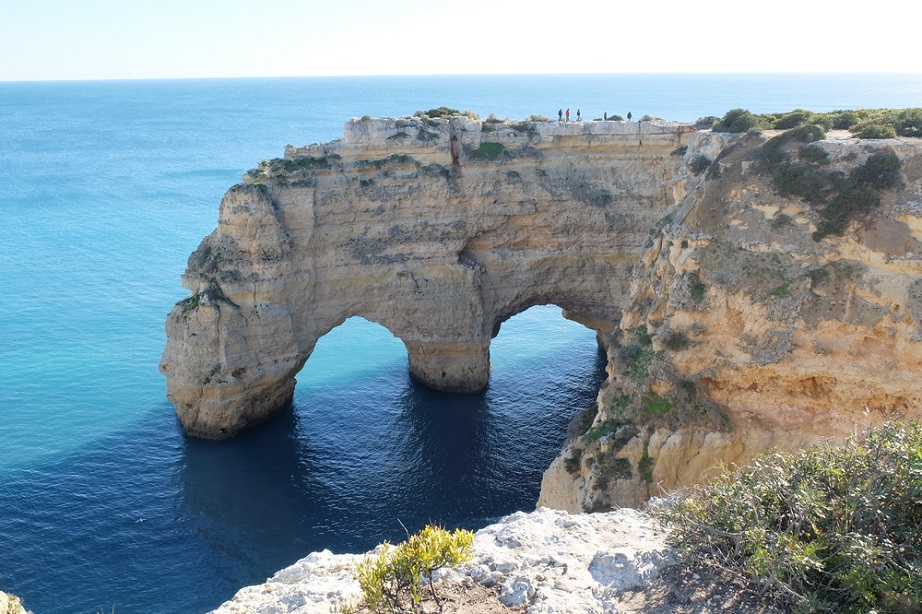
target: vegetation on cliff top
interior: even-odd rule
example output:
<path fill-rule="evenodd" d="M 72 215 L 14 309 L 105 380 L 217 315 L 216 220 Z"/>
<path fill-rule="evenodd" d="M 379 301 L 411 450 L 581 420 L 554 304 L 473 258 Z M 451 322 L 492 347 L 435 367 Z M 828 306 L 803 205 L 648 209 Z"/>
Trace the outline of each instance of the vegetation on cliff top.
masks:
<path fill-rule="evenodd" d="M 673 505 L 660 509 L 657 514 L 671 525 L 671 539 L 686 560 L 710 567 L 717 581 L 743 581 L 767 602 L 786 610 L 844 612 L 920 612 L 922 602 L 922 423 L 891 423 L 864 436 L 851 438 L 843 446 L 826 445 L 789 454 L 773 453 L 756 460 L 745 470 L 724 473 L 710 484 L 693 489 Z"/>
<path fill-rule="evenodd" d="M 420 604 L 423 598 L 422 581 L 426 582 L 431 596 L 441 611 L 442 603 L 432 579 L 433 572 L 440 568 L 453 568 L 472 558 L 473 532 L 460 529 L 450 532 L 440 527 L 429 525 L 394 548 L 385 542 L 378 550 L 376 554 L 365 559 L 356 568 L 356 578 L 362 591 L 365 605 L 372 612 L 421 612 Z"/>
<path fill-rule="evenodd" d="M 816 125 L 827 131 L 835 129 L 851 131 L 858 138 L 890 138 L 896 136 L 922 137 L 922 108 L 911 108 L 907 109 L 876 109 L 842 110 L 818 114 L 808 110 L 799 109 L 785 113 L 754 114 L 744 109 L 732 109 L 713 125 L 712 130 L 735 133 L 756 130 L 787 130 L 806 125 Z"/>

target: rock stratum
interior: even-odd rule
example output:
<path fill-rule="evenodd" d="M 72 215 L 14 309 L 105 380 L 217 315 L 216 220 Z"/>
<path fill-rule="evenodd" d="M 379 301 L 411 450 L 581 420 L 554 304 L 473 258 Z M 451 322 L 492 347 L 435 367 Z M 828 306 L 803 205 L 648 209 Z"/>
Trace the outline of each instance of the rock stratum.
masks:
<path fill-rule="evenodd" d="M 291 402 L 297 372 L 304 366 L 318 338 L 356 314 L 385 326 L 406 345 L 412 377 L 446 391 L 476 391 L 488 383 L 490 340 L 508 318 L 536 304 L 556 304 L 571 318 L 595 330 L 609 357 L 608 376 L 595 405 L 573 420 L 565 447 L 543 477 L 540 504 L 577 512 L 640 504 L 651 496 L 702 480 L 720 464 L 744 463 L 772 447 L 791 448 L 845 435 L 894 417 L 922 417 L 922 392 L 916 374 L 922 364 L 922 150 L 919 139 L 856 140 L 836 133 L 809 146 L 822 151 L 801 163 L 846 176 L 883 151 L 898 158 L 901 187 L 880 190 L 880 205 L 852 221 L 840 236 L 816 237 L 823 212 L 773 185 L 761 154 L 771 134 L 722 134 L 670 122 L 487 122 L 460 117 L 351 120 L 339 142 L 286 149 L 284 158 L 263 162 L 224 196 L 217 228 L 192 255 L 182 282 L 193 294 L 176 305 L 167 319 L 167 344 L 160 367 L 182 424 L 191 435 L 223 439 L 276 414 Z M 796 145 L 787 154 L 798 161 Z"/>

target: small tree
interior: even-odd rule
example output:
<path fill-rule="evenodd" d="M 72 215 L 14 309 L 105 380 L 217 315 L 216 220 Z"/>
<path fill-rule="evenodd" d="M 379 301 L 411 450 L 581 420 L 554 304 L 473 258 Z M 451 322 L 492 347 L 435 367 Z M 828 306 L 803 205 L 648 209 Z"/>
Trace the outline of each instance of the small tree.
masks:
<path fill-rule="evenodd" d="M 362 590 L 366 604 L 374 612 L 401 612 L 407 600 L 414 612 L 421 612 L 420 605 L 423 596 L 422 581 L 426 581 L 433 599 L 441 611 L 442 603 L 433 583 L 432 574 L 437 568 L 453 568 L 470 559 L 474 535 L 471 531 L 459 529 L 452 532 L 430 524 L 395 547 L 385 542 L 376 555 L 368 557 L 357 565 L 356 578 Z"/>

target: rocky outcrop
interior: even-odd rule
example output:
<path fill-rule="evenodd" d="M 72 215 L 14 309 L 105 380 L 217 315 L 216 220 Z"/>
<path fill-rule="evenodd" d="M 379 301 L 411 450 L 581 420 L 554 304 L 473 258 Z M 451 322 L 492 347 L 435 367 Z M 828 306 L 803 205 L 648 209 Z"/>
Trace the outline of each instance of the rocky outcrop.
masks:
<path fill-rule="evenodd" d="M 17 597 L 0 591 L 0 613 L 7 614 L 31 614 L 31 612 L 27 612 L 22 605 L 20 599 Z"/>
<path fill-rule="evenodd" d="M 644 513 L 629 509 L 594 515 L 570 515 L 564 512 L 542 508 L 530 514 L 516 513 L 476 532 L 472 560 L 458 569 L 444 571 L 437 576 L 442 584 L 467 586 L 478 585 L 498 590 L 498 601 L 503 606 L 531 613 L 569 613 L 618 612 L 620 603 L 634 593 L 660 582 L 661 571 L 675 563 L 675 553 L 665 542 L 665 532 Z M 337 555 L 324 551 L 312 554 L 276 574 L 263 584 L 244 588 L 213 614 L 241 614 L 255 612 L 282 614 L 330 613 L 342 605 L 358 603 L 361 593 L 354 575 L 355 565 L 367 555 Z"/>
<path fill-rule="evenodd" d="M 916 139 L 860 141 L 839 134 L 810 145 L 825 152 L 822 172 L 852 173 L 877 152 L 892 152 L 900 159 L 903 188 L 883 190 L 879 207 L 851 224 L 843 236 L 816 237 L 819 211 L 799 198 L 779 195 L 761 161 L 767 136 L 701 133 L 689 144 L 686 161 L 704 155 L 711 166 L 695 175 L 686 167 L 676 178 L 676 190 L 686 193 L 668 213 L 660 232 L 650 241 L 634 272 L 618 330 L 606 336 L 611 374 L 599 395 L 597 406 L 571 425 L 571 438 L 544 476 L 540 504 L 573 510 L 599 510 L 615 505 L 638 505 L 652 495 L 705 480 L 719 465 L 742 464 L 771 448 L 792 449 L 829 438 L 839 439 L 892 418 L 922 418 L 922 389 L 916 377 L 922 364 L 922 144 Z M 789 153 L 797 161 L 799 143 Z"/>
<path fill-rule="evenodd" d="M 892 417 L 922 417 L 922 391 L 916 379 L 922 360 L 922 148 L 919 139 L 856 140 L 837 133 L 808 147 L 793 142 L 766 152 L 767 134 L 723 135 L 666 122 L 480 122 L 458 117 L 447 121 L 422 118 L 351 121 L 341 141 L 286 150 L 284 158 L 260 163 L 222 201 L 218 229 L 192 254 L 183 282 L 194 294 L 174 307 L 167 321 L 168 343 L 160 365 L 179 416 L 189 434 L 225 438 L 280 411 L 292 398 L 295 375 L 305 364 L 318 338 L 354 314 L 380 323 L 405 342 L 412 376 L 440 390 L 477 391 L 488 381 L 490 341 L 507 318 L 536 304 L 557 303 L 572 318 L 594 329 L 607 352 L 609 377 L 593 407 L 580 414 L 570 428 L 568 443 L 543 477 L 540 505 L 576 511 L 640 504 L 651 496 L 705 479 L 721 464 L 743 463 L 772 447 L 793 448 L 867 428 Z M 898 159 L 901 187 L 880 190 L 880 204 L 853 221 L 840 236 L 820 231 L 828 214 L 774 183 L 766 159 L 783 153 L 793 161 L 784 179 L 802 183 L 801 167 L 836 174 L 838 188 L 882 151 Z"/>
<path fill-rule="evenodd" d="M 411 375 L 429 386 L 445 391 L 477 391 L 488 383 L 490 341 L 506 319 L 534 305 L 553 303 L 602 332 L 614 331 L 630 288 L 631 272 L 658 221 L 675 202 L 671 181 L 684 161 L 676 152 L 694 135 L 692 127 L 664 122 L 483 122 L 457 117 L 450 120 L 421 118 L 350 121 L 340 142 L 286 149 L 284 158 L 261 163 L 223 197 L 217 228 L 191 256 L 182 282 L 193 294 L 175 306 L 167 319 L 167 344 L 159 369 L 167 377 L 168 394 L 188 434 L 223 439 L 276 414 L 291 401 L 297 372 L 305 365 L 318 339 L 353 315 L 382 324 L 406 344 Z"/>

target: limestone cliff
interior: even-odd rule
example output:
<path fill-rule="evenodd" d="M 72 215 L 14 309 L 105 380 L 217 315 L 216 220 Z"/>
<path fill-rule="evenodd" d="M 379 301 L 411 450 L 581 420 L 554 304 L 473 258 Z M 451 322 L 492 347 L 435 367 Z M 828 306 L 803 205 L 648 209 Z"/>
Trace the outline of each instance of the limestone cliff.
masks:
<path fill-rule="evenodd" d="M 788 448 L 846 434 L 893 417 L 922 417 L 922 390 L 915 378 L 922 361 L 922 147 L 920 139 L 855 140 L 839 134 L 806 146 L 754 134 L 726 135 L 665 122 L 485 122 L 461 118 L 352 120 L 339 142 L 286 149 L 284 158 L 263 162 L 225 195 L 217 228 L 192 255 L 182 282 L 194 293 L 171 310 L 161 368 L 182 424 L 194 436 L 226 438 L 283 410 L 292 397 L 295 379 L 319 338 L 354 314 L 382 324 L 406 344 L 412 376 L 441 390 L 474 391 L 488 382 L 490 341 L 504 320 L 536 304 L 557 303 L 572 318 L 596 330 L 609 358 L 608 377 L 595 405 L 572 423 L 566 447 L 544 475 L 540 504 L 575 511 L 639 504 L 655 493 L 699 481 L 721 463 L 741 463 L 774 446 Z M 876 186 L 872 160 L 897 160 L 900 185 L 878 190 L 879 205 L 829 233 L 831 213 L 794 195 L 794 187 L 774 183 L 779 175 L 803 188 L 810 176 L 802 167 L 827 174 L 840 191 L 857 176 Z M 783 171 L 767 169 L 767 159 L 791 158 Z"/>
<path fill-rule="evenodd" d="M 702 481 L 718 464 L 743 463 L 772 447 L 789 449 L 826 438 L 839 438 L 894 417 L 922 417 L 922 389 L 917 378 L 922 361 L 922 148 L 918 139 L 855 141 L 842 134 L 809 145 L 822 151 L 823 171 L 843 177 L 863 167 L 879 151 L 899 158 L 902 188 L 881 191 L 879 208 L 852 223 L 842 236 L 816 236 L 822 213 L 799 197 L 777 195 L 780 190 L 763 168 L 767 136 L 700 133 L 691 143 L 685 158 L 690 162 L 703 155 L 710 166 L 696 177 L 687 166 L 675 177 L 676 188 L 686 194 L 666 214 L 660 232 L 650 241 L 633 274 L 619 329 L 607 337 L 610 375 L 599 396 L 597 406 L 571 426 L 571 438 L 544 476 L 540 504 L 573 510 L 593 510 L 615 505 L 636 505 L 659 492 Z"/>
<path fill-rule="evenodd" d="M 487 385 L 490 342 L 504 320 L 534 305 L 553 303 L 601 331 L 614 331 L 629 291 L 631 271 L 653 229 L 674 201 L 671 182 L 684 161 L 676 152 L 695 132 L 688 126 L 663 122 L 480 122 L 457 117 L 450 120 L 420 118 L 350 121 L 342 140 L 301 148 L 287 147 L 284 158 L 263 162 L 227 193 L 221 205 L 218 227 L 191 256 L 182 282 L 194 294 L 176 305 L 167 319 L 168 342 L 160 365 L 182 424 L 190 434 L 216 439 L 230 436 L 277 413 L 291 401 L 296 375 L 309 357 L 318 338 L 356 314 L 386 327 L 407 346 L 411 375 L 430 386 L 446 391 L 476 391 Z"/>

